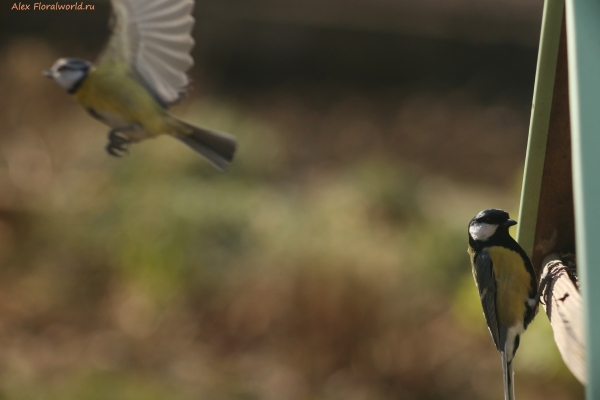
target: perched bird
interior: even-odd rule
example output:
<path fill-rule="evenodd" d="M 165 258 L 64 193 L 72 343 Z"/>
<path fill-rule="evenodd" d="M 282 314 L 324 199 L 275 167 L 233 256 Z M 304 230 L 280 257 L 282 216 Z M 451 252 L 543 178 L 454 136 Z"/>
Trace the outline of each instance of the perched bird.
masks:
<path fill-rule="evenodd" d="M 200 154 L 219 170 L 225 171 L 232 160 L 236 149 L 236 141 L 232 136 L 194 126 L 175 117 L 167 111 L 167 107 L 179 101 L 186 92 L 189 82 L 186 72 L 194 63 L 190 53 L 194 43 L 190 33 L 195 21 L 191 15 L 193 0 L 111 0 L 113 12 L 113 25 L 111 38 L 95 64 L 75 58 L 60 58 L 43 74 L 53 79 L 70 94 L 94 117 L 112 128 L 109 132 L 106 149 L 111 155 L 118 156 L 126 153 L 129 144 L 164 134 L 171 135 L 189 146 Z"/>
<path fill-rule="evenodd" d="M 509 234 L 509 227 L 517 224 L 505 211 L 497 209 L 487 209 L 479 213 L 470 221 L 468 229 L 469 237 L 468 251 L 471 257 L 473 273 L 480 297 L 486 322 L 497 349 L 501 354 L 503 372 L 504 394 L 505 400 L 514 400 L 513 372 L 512 362 L 519 345 L 520 337 L 534 317 L 537 311 L 537 279 L 530 260 L 525 252 Z"/>

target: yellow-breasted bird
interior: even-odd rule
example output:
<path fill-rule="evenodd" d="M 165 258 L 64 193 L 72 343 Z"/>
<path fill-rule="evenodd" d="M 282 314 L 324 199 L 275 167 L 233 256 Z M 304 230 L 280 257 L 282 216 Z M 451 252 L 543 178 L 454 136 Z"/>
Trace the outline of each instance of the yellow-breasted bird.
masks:
<path fill-rule="evenodd" d="M 179 101 L 187 91 L 189 80 L 185 72 L 194 64 L 190 52 L 194 44 L 190 33 L 195 22 L 191 14 L 194 4 L 192 0 L 111 0 L 113 12 L 113 26 L 111 38 L 95 64 L 74 58 L 60 58 L 44 74 L 53 79 L 70 94 L 94 117 L 112 128 L 109 132 L 106 150 L 114 156 L 127 152 L 128 144 L 163 134 L 171 135 L 189 146 L 200 154 L 219 170 L 225 171 L 232 160 L 236 149 L 236 141 L 232 136 L 194 126 L 179 119 L 167 112 L 167 107 Z"/>
<path fill-rule="evenodd" d="M 486 322 L 497 349 L 501 354 L 505 400 L 514 400 L 514 387 L 512 362 L 519 345 L 520 337 L 537 313 L 537 279 L 531 262 L 526 253 L 510 235 L 508 231 L 509 227 L 517 224 L 505 211 L 497 209 L 487 209 L 479 213 L 470 221 L 468 229 L 469 237 L 468 251 L 471 257 L 473 273 L 480 297 Z"/>

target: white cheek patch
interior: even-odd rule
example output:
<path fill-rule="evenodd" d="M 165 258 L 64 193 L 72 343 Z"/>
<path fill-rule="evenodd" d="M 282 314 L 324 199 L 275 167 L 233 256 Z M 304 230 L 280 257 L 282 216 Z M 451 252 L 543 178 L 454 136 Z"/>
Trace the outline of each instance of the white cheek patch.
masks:
<path fill-rule="evenodd" d="M 478 222 L 479 223 L 472 224 L 469 228 L 469 232 L 472 238 L 479 241 L 485 241 L 489 239 L 496 231 L 499 225 L 494 224 L 490 224 Z"/>
<path fill-rule="evenodd" d="M 66 90 L 68 90 L 85 75 L 82 71 L 75 71 L 67 70 L 69 71 L 55 72 L 53 70 L 53 76 L 56 82 L 62 87 Z"/>

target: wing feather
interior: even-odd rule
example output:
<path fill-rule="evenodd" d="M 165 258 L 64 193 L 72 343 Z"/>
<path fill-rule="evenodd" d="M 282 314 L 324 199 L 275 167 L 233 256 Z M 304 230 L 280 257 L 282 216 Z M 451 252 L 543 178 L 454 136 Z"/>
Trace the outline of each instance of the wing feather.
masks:
<path fill-rule="evenodd" d="M 177 102 L 187 90 L 189 79 L 185 72 L 194 64 L 190 52 L 194 45 L 194 41 L 190 33 L 195 22 L 191 14 L 194 5 L 192 0 L 111 0 L 114 20 L 113 32 L 105 50 L 98 59 L 98 65 L 112 64 L 125 66 L 154 96 L 162 105 L 169 105 Z"/>
<path fill-rule="evenodd" d="M 497 349 L 500 350 L 500 335 L 496 312 L 496 283 L 493 268 L 493 263 L 490 255 L 486 250 L 482 250 L 474 259 L 474 273 L 482 305 L 485 318 L 490 332 Z"/>

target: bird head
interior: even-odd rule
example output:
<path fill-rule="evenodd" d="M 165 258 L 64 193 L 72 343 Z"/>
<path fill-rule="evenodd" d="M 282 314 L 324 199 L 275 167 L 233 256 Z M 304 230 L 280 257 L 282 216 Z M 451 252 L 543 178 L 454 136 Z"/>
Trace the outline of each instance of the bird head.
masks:
<path fill-rule="evenodd" d="M 504 232 L 508 234 L 508 228 L 518 223 L 514 220 L 510 219 L 509 214 L 503 210 L 497 209 L 488 209 L 480 212 L 469 222 L 469 234 L 472 239 L 476 241 L 486 241 L 497 233 Z"/>
<path fill-rule="evenodd" d="M 72 58 L 59 58 L 50 69 L 43 72 L 46 77 L 54 79 L 60 86 L 70 93 L 73 93 L 78 86 L 87 75 L 88 71 L 92 65 L 91 63 L 83 60 Z"/>

